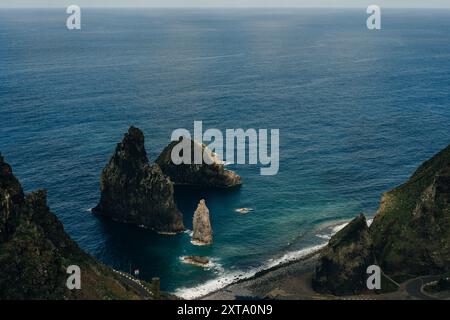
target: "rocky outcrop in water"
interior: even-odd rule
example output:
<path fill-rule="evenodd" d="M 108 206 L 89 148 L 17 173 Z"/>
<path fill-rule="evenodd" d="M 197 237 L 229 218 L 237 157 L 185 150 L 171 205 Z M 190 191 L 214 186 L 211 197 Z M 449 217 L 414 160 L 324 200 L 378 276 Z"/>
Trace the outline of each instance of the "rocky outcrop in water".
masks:
<path fill-rule="evenodd" d="M 231 188 L 240 186 L 242 184 L 241 177 L 234 172 L 226 169 L 222 160 L 218 159 L 215 154 L 208 150 L 205 146 L 191 140 L 186 140 L 188 146 L 190 143 L 191 159 L 190 164 L 183 163 L 179 164 L 174 164 L 171 157 L 172 151 L 182 140 L 178 141 L 174 141 L 167 146 L 156 160 L 156 162 L 161 168 L 164 173 L 177 185 L 184 185 L 201 187 L 224 188 Z M 200 164 L 194 164 L 194 153 L 197 151 L 204 156 Z"/>
<path fill-rule="evenodd" d="M 101 192 L 101 200 L 93 212 L 120 222 L 128 223 L 143 226 L 157 231 L 167 233 L 184 231 L 182 216 L 175 203 L 173 185 L 169 178 L 165 176 L 158 165 L 149 163 L 144 145 L 144 134 L 137 128 L 131 127 L 125 135 L 122 142 L 118 144 L 114 154 L 102 172 L 100 188 Z"/>
<path fill-rule="evenodd" d="M 334 236 L 325 250 L 317 268 L 314 281 L 315 289 L 321 292 L 331 292 L 337 294 L 348 294 L 352 290 L 356 292 L 361 289 L 361 270 L 365 270 L 371 263 L 369 257 L 373 256 L 376 264 L 380 266 L 385 275 L 398 281 L 423 275 L 437 274 L 438 275 L 450 272 L 450 145 L 429 160 L 422 164 L 407 182 L 383 195 L 380 207 L 369 230 L 365 225 L 361 216 L 351 223 L 353 232 L 349 232 L 348 226 Z"/>
<path fill-rule="evenodd" d="M 208 208 L 206 207 L 205 200 L 201 200 L 194 214 L 193 221 L 193 231 L 192 242 L 197 245 L 208 245 L 212 244 L 213 240 L 213 234 L 211 225 L 210 221 L 210 217 Z"/>
<path fill-rule="evenodd" d="M 183 263 L 199 266 L 207 266 L 209 262 L 209 259 L 205 257 L 197 256 L 187 256 L 183 257 Z"/>
<path fill-rule="evenodd" d="M 124 284 L 112 270 L 98 262 L 81 250 L 75 242 L 71 240 L 65 232 L 62 224 L 48 208 L 46 192 L 42 190 L 25 195 L 19 182 L 14 176 L 11 168 L 0 154 L 0 300 L 47 299 L 137 299 L 141 298 L 138 292 Z M 69 290 L 66 286 L 67 275 L 66 270 L 69 265 L 78 265 L 81 270 L 81 290 Z"/>
<path fill-rule="evenodd" d="M 359 215 L 344 228 L 331 238 L 328 245 L 321 254 L 313 282 L 313 287 L 316 291 L 324 293 L 331 293 L 336 295 L 353 294 L 359 293 L 366 288 L 366 282 L 367 276 L 366 272 L 367 266 L 373 264 L 374 260 L 372 246 L 372 241 L 367 224 L 366 219 L 364 215 Z"/>

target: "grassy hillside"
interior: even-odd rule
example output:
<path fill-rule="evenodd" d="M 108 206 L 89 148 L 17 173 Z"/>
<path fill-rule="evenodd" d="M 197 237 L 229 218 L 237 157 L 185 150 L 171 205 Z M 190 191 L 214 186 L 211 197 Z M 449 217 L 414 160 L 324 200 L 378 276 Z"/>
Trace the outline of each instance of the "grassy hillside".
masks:
<path fill-rule="evenodd" d="M 370 229 L 374 242 L 375 254 L 384 271 L 400 279 L 417 275 L 435 273 L 442 273 L 450 269 L 450 146 L 449 146 L 421 165 L 406 183 L 383 195 L 379 210 Z"/>

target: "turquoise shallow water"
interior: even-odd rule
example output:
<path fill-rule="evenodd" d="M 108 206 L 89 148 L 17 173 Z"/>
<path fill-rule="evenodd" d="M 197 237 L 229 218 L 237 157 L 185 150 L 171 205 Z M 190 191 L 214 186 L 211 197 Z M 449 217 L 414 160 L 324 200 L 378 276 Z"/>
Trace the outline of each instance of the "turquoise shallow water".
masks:
<path fill-rule="evenodd" d="M 163 289 L 174 291 L 209 283 L 207 289 L 219 285 L 214 280 L 228 275 L 232 278 L 273 263 L 286 254 L 321 244 L 329 230 L 318 230 L 337 221 L 346 221 L 362 211 L 371 215 L 376 211 L 381 193 L 404 181 L 419 164 L 450 142 L 450 11 L 383 10 L 383 31 L 370 33 L 365 26 L 366 12 L 355 10 L 109 10 L 84 9 L 82 32 L 69 32 L 64 28 L 65 10 L 0 10 L 0 150 L 28 191 L 38 188 L 48 188 L 50 206 L 62 221 L 69 234 L 88 252 L 113 267 L 126 271 L 139 267 L 142 278 L 161 277 Z M 176 196 L 187 226 L 191 227 L 192 214 L 200 198 L 206 198 L 212 217 L 215 241 L 211 248 L 192 247 L 189 234 L 167 237 L 97 218 L 87 211 L 99 200 L 99 174 L 130 124 L 140 127 L 146 135 L 146 146 L 152 161 L 169 141 L 172 130 L 183 127 L 192 130 L 194 120 L 202 120 L 206 128 L 280 128 L 280 173 L 275 176 L 260 176 L 258 166 L 231 166 L 244 178 L 244 187 L 234 192 L 214 192 L 178 191 Z M 179 257 L 192 254 L 208 255 L 214 263 L 208 270 L 183 264 Z M 246 216 L 233 212 L 240 207 L 251 207 L 255 210 Z"/>

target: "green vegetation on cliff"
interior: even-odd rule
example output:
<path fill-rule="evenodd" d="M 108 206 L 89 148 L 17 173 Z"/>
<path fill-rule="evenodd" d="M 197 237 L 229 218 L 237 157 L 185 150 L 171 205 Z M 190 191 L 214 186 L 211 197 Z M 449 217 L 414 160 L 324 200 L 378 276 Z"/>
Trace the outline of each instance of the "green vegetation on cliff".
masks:
<path fill-rule="evenodd" d="M 399 279 L 426 274 L 439 274 L 450 270 L 450 146 L 421 165 L 409 180 L 404 184 L 383 195 L 380 208 L 371 227 L 371 233 L 374 240 L 374 247 L 378 262 L 385 272 Z"/>
<path fill-rule="evenodd" d="M 368 278 L 364 271 L 371 263 L 369 257 L 373 257 L 373 263 L 380 266 L 383 272 L 384 284 L 389 283 L 388 288 L 383 287 L 382 292 L 397 287 L 388 278 L 399 281 L 423 275 L 435 274 L 439 275 L 448 273 L 450 269 L 450 145 L 429 160 L 423 163 L 406 183 L 383 195 L 380 207 L 369 229 L 361 216 L 352 221 L 348 226 L 333 236 L 327 247 L 323 252 L 317 268 L 313 283 L 317 291 L 339 294 L 348 294 L 361 292 L 365 289 L 362 279 Z"/>
<path fill-rule="evenodd" d="M 75 242 L 68 237 L 61 223 L 49 209 L 47 205 L 46 192 L 42 190 L 25 195 L 19 182 L 14 176 L 11 168 L 0 154 L 0 300 L 9 299 L 19 300 L 26 299 L 138 299 L 142 298 L 136 288 L 128 285 L 111 269 L 103 265 L 81 250 Z M 69 265 L 78 265 L 81 270 L 81 290 L 69 290 L 66 286 L 67 275 L 66 270 Z"/>
<path fill-rule="evenodd" d="M 366 288 L 366 272 L 367 266 L 373 264 L 374 260 L 371 239 L 365 216 L 361 214 L 353 220 L 330 240 L 328 245 L 322 252 L 312 285 L 316 291 L 324 293 L 331 293 L 337 295 L 354 294 L 358 293 Z"/>

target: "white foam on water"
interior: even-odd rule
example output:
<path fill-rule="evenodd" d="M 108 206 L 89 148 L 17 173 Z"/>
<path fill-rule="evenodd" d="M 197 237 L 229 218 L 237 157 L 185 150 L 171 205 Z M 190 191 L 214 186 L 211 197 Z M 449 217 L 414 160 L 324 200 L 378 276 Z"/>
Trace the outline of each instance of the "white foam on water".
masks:
<path fill-rule="evenodd" d="M 187 229 L 183 232 L 188 235 L 190 236 L 188 237 L 192 237 L 193 235 L 193 231 L 188 229 Z"/>
<path fill-rule="evenodd" d="M 328 241 L 329 239 L 330 241 L 331 237 L 341 230 L 346 226 L 347 226 L 349 222 L 344 222 L 346 223 L 339 224 L 334 226 L 330 228 L 329 227 L 325 229 L 329 232 L 321 234 L 316 234 L 316 237 L 323 239 Z"/>
<path fill-rule="evenodd" d="M 344 228 L 350 223 L 348 222 L 341 224 L 334 227 L 332 229 L 333 234 L 332 235 L 336 234 L 338 232 Z"/>
<path fill-rule="evenodd" d="M 188 288 L 184 287 L 177 289 L 174 294 L 184 299 L 196 299 L 221 289 L 238 281 L 247 279 L 253 277 L 259 272 L 266 270 L 294 261 L 298 260 L 318 251 L 326 246 L 331 237 L 350 223 L 346 222 L 334 226 L 329 229 L 329 233 L 323 234 L 316 234 L 317 237 L 326 240 L 326 242 L 318 245 L 295 251 L 289 252 L 278 258 L 272 258 L 270 259 L 260 267 L 247 271 L 232 271 L 226 272 L 219 263 L 212 263 L 210 268 L 219 274 L 219 277 L 208 281 L 200 285 Z M 374 219 L 368 219 L 367 223 L 369 227 Z M 193 232 L 187 229 L 186 233 Z M 206 267 L 208 268 L 209 264 Z"/>
<path fill-rule="evenodd" d="M 219 273 L 219 277 L 208 281 L 195 287 L 187 288 L 183 287 L 176 290 L 174 294 L 184 299 L 195 299 L 216 291 L 221 289 L 240 280 L 249 279 L 259 272 L 302 258 L 319 250 L 326 246 L 326 242 L 325 244 L 318 245 L 300 250 L 286 253 L 282 257 L 268 260 L 265 264 L 260 267 L 247 271 L 239 271 L 227 272 L 220 267 L 216 269 Z"/>
<path fill-rule="evenodd" d="M 344 228 L 350 223 L 348 222 L 344 222 L 346 223 L 339 224 L 331 228 L 329 233 L 320 234 L 316 234 L 316 237 L 326 240 L 330 240 L 331 238 L 331 237 Z M 373 218 L 369 219 L 367 219 L 367 224 L 369 228 L 373 221 Z"/>
<path fill-rule="evenodd" d="M 196 266 L 201 267 L 207 270 L 211 270 L 219 274 L 224 272 L 224 270 L 222 266 L 218 261 L 218 259 L 213 258 L 209 258 L 208 257 L 209 261 L 208 263 L 204 265 L 198 264 L 194 264 L 186 262 L 184 259 L 187 256 L 182 256 L 178 258 L 182 263 Z"/>
<path fill-rule="evenodd" d="M 317 245 L 303 249 L 286 253 L 281 257 L 276 259 L 272 259 L 267 263 L 264 266 L 260 271 L 265 270 L 290 262 L 298 260 L 318 251 L 323 248 L 328 244 L 326 243 L 318 245 Z"/>

